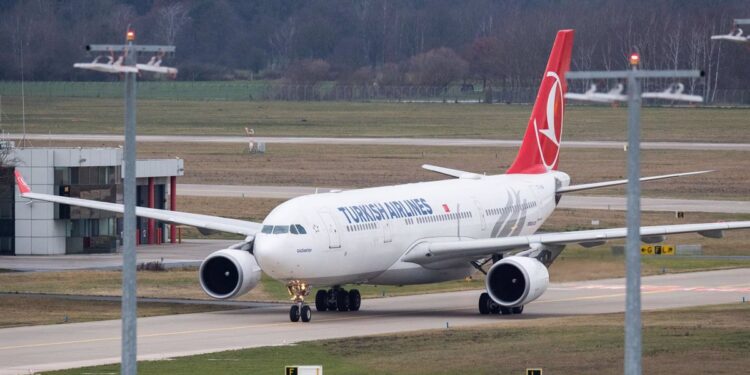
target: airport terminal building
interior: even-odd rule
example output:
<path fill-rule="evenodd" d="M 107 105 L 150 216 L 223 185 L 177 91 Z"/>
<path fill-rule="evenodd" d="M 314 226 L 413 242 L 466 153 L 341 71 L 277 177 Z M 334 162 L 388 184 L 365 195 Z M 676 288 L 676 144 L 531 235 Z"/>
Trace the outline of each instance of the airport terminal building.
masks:
<path fill-rule="evenodd" d="M 6 142 L 4 156 L 7 166 L 0 169 L 0 255 L 47 255 L 116 252 L 124 234 L 121 215 L 109 212 L 39 201 L 32 202 L 20 196 L 15 186 L 14 169 L 20 170 L 33 192 L 97 200 L 114 203 L 122 203 L 122 148 L 12 148 L 12 144 Z M 176 177 L 184 174 L 183 159 L 151 159 L 137 161 L 136 175 L 137 181 L 137 202 L 139 206 L 166 209 L 176 209 Z M 151 219 L 137 218 L 137 233 L 128 234 L 137 237 L 137 244 L 157 244 L 175 240 L 174 226 Z"/>

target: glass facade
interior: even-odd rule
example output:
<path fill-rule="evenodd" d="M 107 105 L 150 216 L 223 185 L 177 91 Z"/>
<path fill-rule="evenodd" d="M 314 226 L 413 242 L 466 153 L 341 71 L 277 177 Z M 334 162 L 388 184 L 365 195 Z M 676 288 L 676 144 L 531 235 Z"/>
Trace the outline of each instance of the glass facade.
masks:
<path fill-rule="evenodd" d="M 55 219 L 68 220 L 66 224 L 66 253 L 78 253 L 112 251 L 116 249 L 118 233 L 117 226 L 118 226 L 116 213 L 80 207 L 55 204 Z M 70 197 L 114 203 L 122 203 L 121 186 L 119 176 L 120 166 L 107 166 L 105 167 L 70 167 L 54 168 L 54 184 L 58 195 Z"/>
<path fill-rule="evenodd" d="M 14 200 L 15 185 L 13 175 L 13 168 L 5 167 L 0 167 L 0 255 L 15 255 L 15 232 L 14 211 L 15 207 Z"/>

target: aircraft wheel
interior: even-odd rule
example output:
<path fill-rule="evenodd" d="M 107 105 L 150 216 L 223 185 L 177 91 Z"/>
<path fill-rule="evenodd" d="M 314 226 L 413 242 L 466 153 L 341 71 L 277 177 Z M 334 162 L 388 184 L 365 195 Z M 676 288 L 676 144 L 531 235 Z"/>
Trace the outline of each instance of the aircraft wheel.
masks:
<path fill-rule="evenodd" d="M 303 305 L 302 309 L 301 310 L 301 318 L 302 322 L 310 322 L 311 318 L 311 308 L 307 305 Z"/>
<path fill-rule="evenodd" d="M 489 305 L 488 303 L 489 309 L 489 313 L 492 314 L 497 314 L 501 313 L 502 307 L 495 302 L 490 298 Z"/>
<path fill-rule="evenodd" d="M 512 308 L 512 313 L 515 314 L 522 314 L 523 310 L 524 310 L 524 306 L 517 306 Z"/>
<path fill-rule="evenodd" d="M 337 294 L 338 296 L 337 290 L 331 289 L 330 288 L 327 292 L 327 310 L 332 311 L 336 311 L 337 309 Z"/>
<path fill-rule="evenodd" d="M 318 290 L 316 294 L 315 301 L 315 305 L 316 309 L 318 312 L 322 312 L 328 310 L 328 294 L 326 290 Z"/>
<path fill-rule="evenodd" d="M 349 291 L 349 310 L 352 311 L 359 311 L 361 303 L 361 297 L 360 292 L 356 289 L 352 289 L 354 290 Z"/>
<path fill-rule="evenodd" d="M 485 315 L 489 314 L 490 312 L 490 305 L 492 301 L 488 294 L 488 293 L 485 292 L 480 295 L 478 306 L 480 314 Z"/>
<path fill-rule="evenodd" d="M 291 306 L 289 315 L 292 322 L 297 322 L 300 320 L 301 314 L 299 306 L 295 304 Z"/>
<path fill-rule="evenodd" d="M 508 315 L 512 314 L 512 309 L 508 307 L 506 307 L 500 306 L 499 309 L 501 314 L 504 315 Z"/>
<path fill-rule="evenodd" d="M 349 293 L 343 290 L 338 290 L 337 293 L 337 307 L 338 311 L 344 312 L 349 310 Z"/>

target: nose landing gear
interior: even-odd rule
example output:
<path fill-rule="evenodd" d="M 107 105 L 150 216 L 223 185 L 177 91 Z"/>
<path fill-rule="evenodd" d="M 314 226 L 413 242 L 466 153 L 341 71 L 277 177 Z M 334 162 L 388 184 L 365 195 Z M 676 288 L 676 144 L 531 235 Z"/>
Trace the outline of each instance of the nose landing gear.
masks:
<path fill-rule="evenodd" d="M 304 302 L 305 297 L 310 294 L 310 288 L 306 283 L 295 280 L 288 283 L 287 288 L 292 300 L 295 304 L 291 306 L 289 315 L 290 321 L 295 322 L 302 320 L 302 322 L 309 322 L 311 319 L 311 308 L 306 304 Z"/>

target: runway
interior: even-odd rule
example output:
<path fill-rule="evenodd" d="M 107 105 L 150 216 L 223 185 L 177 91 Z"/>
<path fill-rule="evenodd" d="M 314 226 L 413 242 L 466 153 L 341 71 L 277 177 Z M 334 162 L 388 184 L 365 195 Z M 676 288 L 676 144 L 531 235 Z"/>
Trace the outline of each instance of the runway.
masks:
<path fill-rule="evenodd" d="M 288 306 L 277 306 L 183 315 L 142 318 L 138 320 L 139 359 L 156 359 L 243 348 L 274 345 L 286 345 L 303 341 L 432 329 L 499 323 L 511 324 L 518 319 L 538 319 L 557 316 L 622 312 L 624 308 L 624 279 L 612 279 L 581 282 L 552 284 L 543 297 L 527 306 L 523 314 L 511 317 L 478 315 L 476 308 L 479 291 L 470 291 L 364 300 L 360 312 L 340 313 L 336 312 L 314 313 L 311 324 L 288 322 Z M 118 362 L 120 343 L 120 320 L 96 322 L 0 329 L 0 374 L 13 374 Z M 662 309 L 739 302 L 750 297 L 750 269 L 730 270 L 643 277 L 642 300 L 644 310 Z"/>
<path fill-rule="evenodd" d="M 509 147 L 516 148 L 520 146 L 520 140 L 465 139 L 453 138 L 418 138 L 370 137 L 253 137 L 253 142 L 263 142 L 269 144 L 303 144 L 326 145 L 373 145 L 428 146 L 473 147 Z M 651 142 L 643 141 L 640 149 L 649 150 L 703 150 L 726 151 L 750 151 L 750 143 L 711 143 L 689 142 Z M 137 142 L 168 143 L 248 143 L 249 138 L 244 136 L 210 136 L 188 135 L 137 135 Z M 123 135 L 97 134 L 27 134 L 26 139 L 34 141 L 83 141 L 106 142 L 123 142 Z M 580 141 L 566 140 L 563 146 L 567 148 L 609 149 L 623 149 L 627 141 Z M 8 139 L 20 139 L 22 134 L 7 134 Z"/>
<path fill-rule="evenodd" d="M 210 185 L 178 184 L 177 192 L 179 196 L 237 197 L 252 198 L 268 198 L 287 199 L 303 195 L 327 192 L 336 188 L 326 187 L 277 186 L 245 185 Z M 745 214 L 750 213 L 750 201 L 695 200 L 687 199 L 642 198 L 641 207 L 643 211 L 651 211 L 674 212 L 678 211 L 689 212 L 699 212 Z M 573 209 L 615 210 L 622 211 L 626 209 L 626 197 L 564 195 L 558 207 Z"/>

